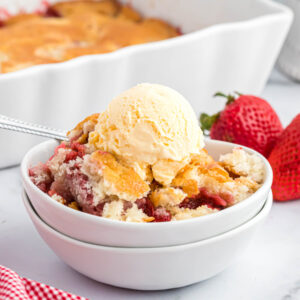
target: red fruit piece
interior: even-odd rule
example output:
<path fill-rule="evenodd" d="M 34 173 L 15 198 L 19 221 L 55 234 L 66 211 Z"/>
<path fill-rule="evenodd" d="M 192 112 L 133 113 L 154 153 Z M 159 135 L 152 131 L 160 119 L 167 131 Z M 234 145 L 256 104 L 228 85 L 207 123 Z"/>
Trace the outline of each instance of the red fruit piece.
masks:
<path fill-rule="evenodd" d="M 51 185 L 49 190 L 48 195 L 53 196 L 53 194 L 56 194 L 60 196 L 65 199 L 67 203 L 74 201 L 74 198 L 70 192 L 68 185 L 63 181 L 53 181 Z"/>
<path fill-rule="evenodd" d="M 206 203 L 211 206 L 217 208 L 223 208 L 227 206 L 227 202 L 219 195 L 210 193 L 204 188 L 201 188 L 200 190 L 200 194 L 203 202 Z"/>
<path fill-rule="evenodd" d="M 72 160 L 75 160 L 77 158 L 78 154 L 78 152 L 71 150 L 68 154 L 67 152 L 64 162 L 66 163 Z"/>
<path fill-rule="evenodd" d="M 85 154 L 85 146 L 81 144 L 75 142 L 70 144 L 71 145 L 67 145 L 63 142 L 58 146 L 56 147 L 54 151 L 54 155 L 50 157 L 49 161 L 50 161 L 54 158 L 53 157 L 57 155 L 59 150 L 62 149 L 68 149 L 72 150 L 70 152 L 66 154 L 66 157 L 64 162 L 66 163 L 72 160 L 75 160 L 77 157 L 78 155 L 81 159 Z"/>
<path fill-rule="evenodd" d="M 69 171 L 66 176 L 65 184 L 66 184 L 71 194 L 74 198 L 78 200 L 78 204 L 82 207 L 83 211 L 94 214 L 95 212 L 95 206 L 93 202 L 94 197 L 93 194 L 91 187 L 88 182 L 88 177 L 75 167 L 74 168 L 74 169 Z"/>
<path fill-rule="evenodd" d="M 56 147 L 54 151 L 54 155 L 57 155 L 60 148 L 61 149 L 65 149 L 66 148 L 66 144 L 63 142 L 58 146 Z"/>
<path fill-rule="evenodd" d="M 58 18 L 62 16 L 54 9 L 55 8 L 50 7 L 49 6 L 44 14 L 44 17 L 54 17 Z"/>
<path fill-rule="evenodd" d="M 72 160 L 74 160 L 78 157 L 82 158 L 85 154 L 85 146 L 78 143 L 72 143 L 70 147 L 71 149 L 71 151 L 70 152 L 66 154 L 66 157 L 64 161 L 66 163 Z"/>
<path fill-rule="evenodd" d="M 88 213 L 93 214 L 98 216 L 102 216 L 103 212 L 103 207 L 104 209 L 105 202 L 102 202 L 95 206 L 87 208 L 84 208 L 84 210 L 82 210 Z"/>
<path fill-rule="evenodd" d="M 293 120 L 290 124 L 283 132 L 276 144 L 269 157 L 269 161 L 272 167 L 273 171 L 273 183 L 272 188 L 274 199 L 280 201 L 285 201 L 300 198 L 300 114 L 298 114 Z"/>
<path fill-rule="evenodd" d="M 153 217 L 155 218 L 154 222 L 164 222 L 171 221 L 171 217 L 172 217 L 170 212 L 163 207 L 157 207 L 154 212 Z"/>
<path fill-rule="evenodd" d="M 50 187 L 53 180 L 50 170 L 47 166 L 46 164 L 40 163 L 38 165 L 28 170 L 28 173 L 33 183 L 40 189 L 44 192 L 47 193 Z"/>
<path fill-rule="evenodd" d="M 71 145 L 71 149 L 78 152 L 78 156 L 82 158 L 85 154 L 85 146 L 79 143 L 72 143 Z"/>
<path fill-rule="evenodd" d="M 221 93 L 217 93 L 216 96 L 225 96 L 228 100 L 224 110 L 210 117 L 206 114 L 201 114 L 200 119 L 203 130 L 210 130 L 210 137 L 213 139 L 221 140 L 240 144 L 254 149 L 262 154 L 266 157 L 268 157 L 283 129 L 283 128 L 278 116 L 268 102 L 258 97 L 250 95 L 239 95 L 236 99 L 233 95 L 226 96 Z"/>
<path fill-rule="evenodd" d="M 196 197 L 199 195 L 188 198 L 185 198 L 179 205 L 180 208 L 182 208 L 195 209 L 201 205 L 201 201 L 199 197 Z"/>
<path fill-rule="evenodd" d="M 184 199 L 180 204 L 179 207 L 184 208 L 195 209 L 200 206 L 202 205 L 206 205 L 211 208 L 214 208 L 221 209 L 227 206 L 229 204 L 228 203 L 232 202 L 232 196 L 228 194 L 229 195 L 220 195 L 209 193 L 206 188 L 201 188 L 198 194 L 192 197 Z"/>
<path fill-rule="evenodd" d="M 143 210 L 144 213 L 149 216 L 153 216 L 154 212 L 154 206 L 150 199 L 148 198 L 142 198 L 135 201 L 135 202 L 138 208 Z"/>
<path fill-rule="evenodd" d="M 145 214 L 151 217 L 154 217 L 154 221 L 152 222 L 163 222 L 170 221 L 172 216 L 170 212 L 164 208 L 163 207 L 159 207 L 155 208 L 152 202 L 149 198 L 142 198 L 135 201 L 136 204 L 139 209 L 142 209 Z"/>

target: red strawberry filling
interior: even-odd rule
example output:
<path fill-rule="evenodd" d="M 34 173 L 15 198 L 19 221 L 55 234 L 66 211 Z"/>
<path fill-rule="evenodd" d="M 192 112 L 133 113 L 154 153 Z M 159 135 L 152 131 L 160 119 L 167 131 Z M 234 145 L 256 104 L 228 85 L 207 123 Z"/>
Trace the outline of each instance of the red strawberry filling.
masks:
<path fill-rule="evenodd" d="M 155 218 L 154 222 L 164 222 L 171 221 L 171 219 L 172 217 L 170 212 L 163 207 L 159 207 L 155 209 L 153 216 Z"/>
<path fill-rule="evenodd" d="M 74 160 L 78 157 L 83 158 L 83 157 L 85 154 L 85 147 L 82 145 L 78 143 L 71 143 L 70 150 L 71 148 L 71 151 L 67 153 L 66 157 L 64 162 L 66 163 L 72 160 Z"/>
<path fill-rule="evenodd" d="M 70 149 L 71 151 L 66 154 L 66 157 L 64 161 L 66 163 L 72 160 L 74 160 L 78 157 L 83 158 L 83 157 L 85 154 L 85 146 L 81 144 L 75 142 L 70 145 L 71 146 L 66 146 L 66 144 L 65 143 L 61 143 L 60 145 L 56 147 L 54 151 L 54 155 L 50 157 L 49 161 L 51 161 L 58 153 L 60 149 Z"/>
<path fill-rule="evenodd" d="M 45 17 L 56 17 L 58 18 L 62 16 L 53 8 L 51 7 L 47 7 L 49 8 L 45 11 L 44 16 Z"/>
<path fill-rule="evenodd" d="M 34 183 L 43 191 L 51 196 L 55 194 L 59 195 L 65 199 L 69 203 L 77 199 L 82 199 L 80 202 L 89 204 L 92 203 L 92 193 L 87 191 L 88 181 L 87 176 L 79 172 L 79 166 L 75 164 L 72 168 L 69 168 L 67 173 L 65 182 L 54 181 L 51 174 L 50 170 L 46 164 L 40 164 L 33 168 L 29 169 L 29 175 Z M 60 145 L 56 147 L 54 151 L 54 155 L 48 160 L 50 162 L 55 156 L 59 154 L 59 149 L 67 149 L 71 151 L 66 152 L 66 156 L 64 162 L 67 163 L 74 160 L 78 157 L 82 158 L 85 154 L 85 147 L 78 143 L 72 143 L 68 147 L 65 143 L 61 143 Z M 42 181 L 40 181 L 39 178 L 46 178 Z"/>
<path fill-rule="evenodd" d="M 226 208 L 228 204 L 232 203 L 233 199 L 232 195 L 228 194 L 223 194 L 221 195 L 209 193 L 206 188 L 201 188 L 198 194 L 192 197 L 184 199 L 180 204 L 179 207 L 182 208 L 197 209 L 199 206 L 206 205 L 211 208 L 217 209 L 221 209 Z"/>
<path fill-rule="evenodd" d="M 164 208 L 163 207 L 159 207 L 155 208 L 153 204 L 149 198 L 141 198 L 143 199 L 139 199 L 134 203 L 136 203 L 139 209 L 143 210 L 144 213 L 150 217 L 154 217 L 154 221 L 152 222 L 161 222 L 170 221 L 172 216 L 170 212 Z"/>
<path fill-rule="evenodd" d="M 32 168 L 29 169 L 29 175 L 36 186 L 44 192 L 47 193 L 50 187 L 53 180 L 51 173 L 49 169 L 46 164 L 43 164 L 41 163 L 36 166 Z"/>
<path fill-rule="evenodd" d="M 66 172 L 65 180 L 62 182 L 54 180 L 48 167 L 47 164 L 41 164 L 33 168 L 29 169 L 29 175 L 34 183 L 43 191 L 50 196 L 52 196 L 56 194 L 60 196 L 65 200 L 67 204 L 71 203 L 72 201 L 76 201 L 84 212 L 96 215 L 101 216 L 103 212 L 104 202 L 96 205 L 93 204 L 94 196 L 87 176 L 80 171 L 80 167 L 77 163 L 68 165 L 70 162 L 75 160 L 78 158 L 83 158 L 85 154 L 85 146 L 75 142 L 70 145 L 63 143 L 55 148 L 54 155 L 49 160 L 49 162 L 58 154 L 60 149 L 67 149 L 64 163 L 68 164 Z M 46 180 L 40 182 L 36 180 L 41 173 Z"/>
<path fill-rule="evenodd" d="M 76 167 L 74 169 L 67 173 L 66 178 L 66 183 L 69 188 L 70 191 L 74 198 L 78 199 L 79 203 L 83 206 L 91 206 L 93 203 L 93 195 L 90 187 L 88 182 L 88 178 L 85 174 L 81 173 Z"/>
<path fill-rule="evenodd" d="M 69 203 L 73 201 L 77 202 L 82 210 L 87 213 L 96 215 L 101 216 L 103 212 L 103 208 L 105 203 L 101 203 L 96 205 L 93 204 L 94 197 L 91 186 L 88 181 L 88 177 L 84 174 L 80 172 L 79 168 L 76 164 L 75 166 L 69 169 L 66 176 L 65 180 L 62 187 L 59 183 L 53 182 L 52 186 L 48 193 L 51 197 L 52 195 L 57 194 L 61 196 Z"/>
<path fill-rule="evenodd" d="M 136 204 L 138 208 L 142 210 L 145 214 L 151 217 L 154 215 L 154 211 L 155 209 L 153 204 L 149 198 L 143 198 L 135 201 Z"/>
<path fill-rule="evenodd" d="M 72 143 L 71 146 L 71 151 L 67 153 L 66 157 L 64 161 L 66 163 L 72 160 L 74 160 L 78 157 L 83 158 L 83 157 L 85 154 L 85 150 L 84 146 L 78 143 Z"/>

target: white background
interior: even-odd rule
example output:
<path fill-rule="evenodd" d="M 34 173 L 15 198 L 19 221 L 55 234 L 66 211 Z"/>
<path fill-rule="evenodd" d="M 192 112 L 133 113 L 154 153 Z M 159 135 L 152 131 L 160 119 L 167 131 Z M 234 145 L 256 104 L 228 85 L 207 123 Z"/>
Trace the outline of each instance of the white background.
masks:
<path fill-rule="evenodd" d="M 73 270 L 58 259 L 38 235 L 25 211 L 21 199 L 21 182 L 19 174 L 19 168 L 17 167 L 0 171 L 0 264 L 12 269 L 20 275 L 49 284 L 61 289 L 92 299 L 187 299 L 258 300 L 291 300 L 300 299 L 300 201 L 294 201 L 286 203 L 275 203 L 269 217 L 264 225 L 260 228 L 251 244 L 238 263 L 214 278 L 185 288 L 159 292 L 144 292 L 127 290 L 116 288 L 96 282 L 87 278 Z M 300 85 L 289 80 L 274 71 L 262 95 L 273 105 L 284 125 L 288 124 L 295 115 L 300 112 Z"/>

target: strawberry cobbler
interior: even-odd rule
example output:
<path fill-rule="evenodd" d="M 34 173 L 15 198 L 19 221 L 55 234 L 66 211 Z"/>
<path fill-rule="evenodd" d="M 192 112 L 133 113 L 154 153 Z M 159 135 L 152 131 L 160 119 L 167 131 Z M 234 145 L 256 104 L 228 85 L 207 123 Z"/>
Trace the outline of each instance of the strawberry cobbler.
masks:
<path fill-rule="evenodd" d="M 141 84 L 115 98 L 105 112 L 89 116 L 68 133 L 69 141 L 63 142 L 56 148 L 53 156 L 46 162 L 30 168 L 29 173 L 32 182 L 56 201 L 62 204 L 87 213 L 116 220 L 131 222 L 161 222 L 193 218 L 217 212 L 244 200 L 255 192 L 264 180 L 264 164 L 258 156 L 246 153 L 242 148 L 235 148 L 233 152 L 221 156 L 216 162 L 203 147 L 203 136 L 193 112 L 187 101 L 178 93 L 168 88 L 159 85 Z"/>

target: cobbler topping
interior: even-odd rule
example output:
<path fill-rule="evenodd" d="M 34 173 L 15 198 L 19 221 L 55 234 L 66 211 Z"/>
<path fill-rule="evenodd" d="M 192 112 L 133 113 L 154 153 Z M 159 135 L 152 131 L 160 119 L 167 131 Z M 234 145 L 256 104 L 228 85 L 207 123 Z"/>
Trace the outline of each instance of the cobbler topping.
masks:
<path fill-rule="evenodd" d="M 155 207 L 161 206 L 166 207 L 179 205 L 187 196 L 188 195 L 181 190 L 183 189 L 171 187 L 156 187 L 158 188 L 153 187 L 150 196 L 150 198 Z"/>
<path fill-rule="evenodd" d="M 234 177 L 238 177 L 243 176 L 248 177 L 253 180 L 259 183 L 262 183 L 264 176 L 264 172 L 263 163 L 261 159 L 256 155 L 252 154 L 248 154 L 241 148 L 235 148 L 232 152 L 221 156 L 220 161 L 223 167 Z"/>
<path fill-rule="evenodd" d="M 177 170 L 172 181 L 156 180 L 159 176 L 153 176 L 153 170 L 149 167 L 147 176 L 143 177 L 125 160 L 110 153 L 93 149 L 88 142 L 95 126 L 97 115 L 92 115 L 79 124 L 74 130 L 69 133 L 70 142 L 64 142 L 57 146 L 52 157 L 45 164 L 41 163 L 29 169 L 29 175 L 33 183 L 56 201 L 71 208 L 95 215 L 120 221 L 135 222 L 164 222 L 174 220 L 182 220 L 210 214 L 226 208 L 246 199 L 259 188 L 264 176 L 263 164 L 258 157 L 248 154 L 243 149 L 234 149 L 232 153 L 221 156 L 221 162 L 215 161 L 205 150 L 201 150 L 199 154 L 192 154 L 185 164 L 179 161 Z"/>
<path fill-rule="evenodd" d="M 152 18 L 143 18 L 139 13 L 129 6 L 123 5 L 114 0 L 90 0 L 80 1 L 76 0 L 56 3 L 50 6 L 45 13 L 40 12 L 28 14 L 23 13 L 9 18 L 0 22 L 0 56 L 6 59 L 0 59 L 1 73 L 11 72 L 36 65 L 54 63 L 65 61 L 84 55 L 102 54 L 114 51 L 127 46 L 163 40 L 178 36 L 179 32 L 176 28 L 161 20 Z"/>
<path fill-rule="evenodd" d="M 154 221 L 154 218 L 149 216 L 144 213 L 142 209 L 139 209 L 137 205 L 134 203 L 133 203 L 131 208 L 127 209 L 125 214 L 124 215 L 122 220 L 129 222 L 150 222 Z"/>
<path fill-rule="evenodd" d="M 119 163 L 113 155 L 107 152 L 99 151 L 95 151 L 91 156 L 92 162 L 98 166 L 98 168 L 102 170 L 101 176 L 104 182 L 104 186 L 107 190 L 107 193 L 111 195 L 119 195 L 120 198 L 129 201 L 133 201 L 138 198 L 146 196 L 150 189 L 148 184 L 140 178 L 140 177 L 132 168 L 126 167 Z"/>

